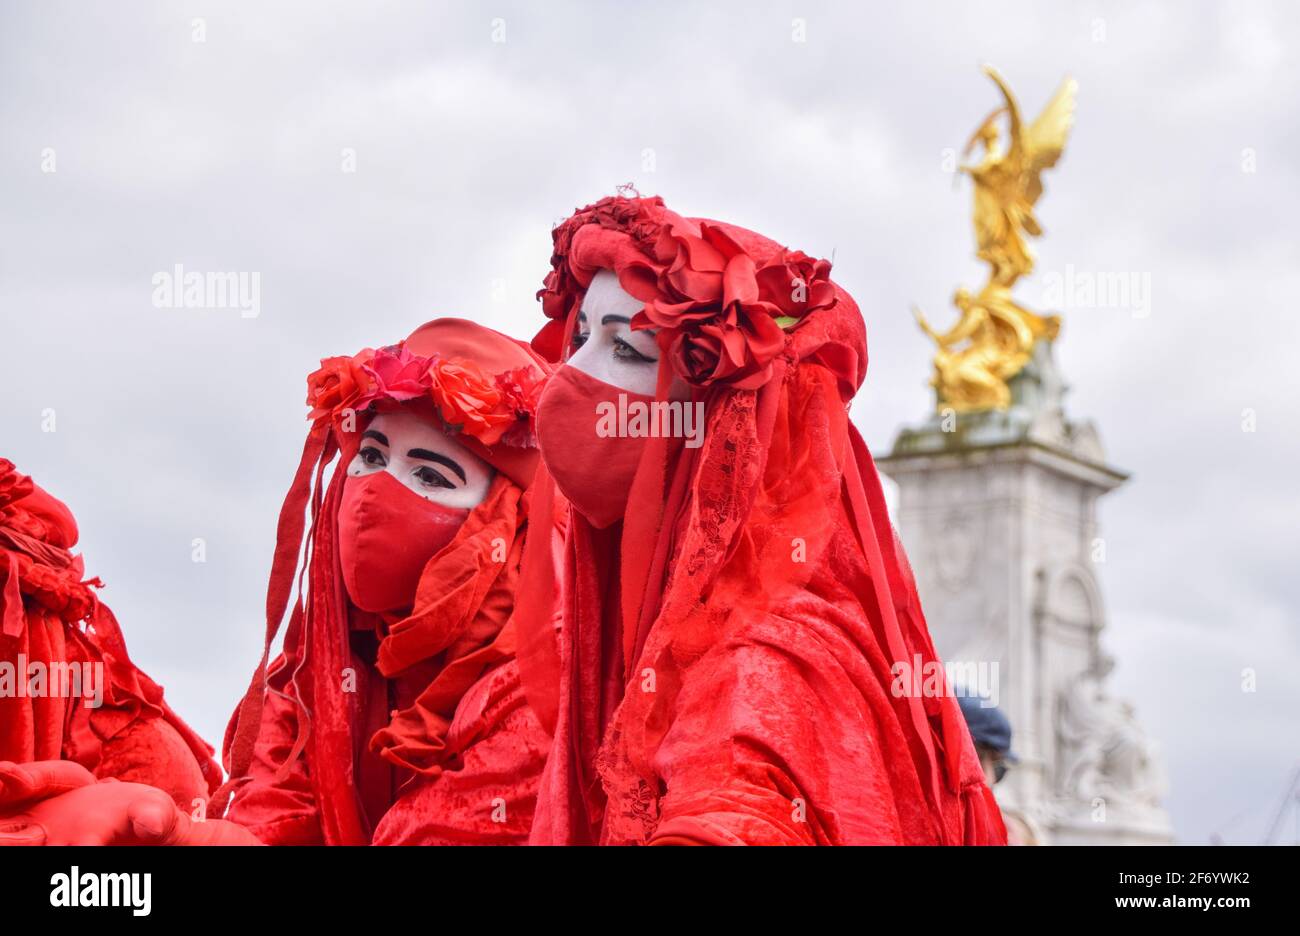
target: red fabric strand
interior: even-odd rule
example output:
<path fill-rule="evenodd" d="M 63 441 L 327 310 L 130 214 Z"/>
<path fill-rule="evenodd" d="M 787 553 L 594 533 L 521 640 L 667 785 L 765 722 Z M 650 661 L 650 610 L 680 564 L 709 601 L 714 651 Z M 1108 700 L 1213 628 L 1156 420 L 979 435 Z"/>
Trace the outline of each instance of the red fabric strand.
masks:
<path fill-rule="evenodd" d="M 300 462 L 279 516 L 276 542 L 267 594 L 265 635 L 262 656 L 239 707 L 228 755 L 230 778 L 213 796 L 209 807 L 217 817 L 224 814 L 229 794 L 235 783 L 247 773 L 261 720 L 270 650 L 280 626 L 288 602 L 302 540 L 312 471 L 324 457 L 327 435 L 322 431 L 314 430 L 307 436 Z"/>

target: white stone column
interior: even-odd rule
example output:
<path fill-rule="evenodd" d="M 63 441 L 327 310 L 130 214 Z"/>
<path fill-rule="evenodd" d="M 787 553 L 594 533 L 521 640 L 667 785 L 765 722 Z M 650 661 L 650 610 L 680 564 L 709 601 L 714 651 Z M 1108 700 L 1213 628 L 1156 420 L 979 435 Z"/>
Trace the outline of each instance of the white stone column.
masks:
<path fill-rule="evenodd" d="M 1064 420 L 1049 346 L 1042 345 L 1033 364 L 1012 383 L 1015 401 L 1009 410 L 969 414 L 937 414 L 918 427 L 902 430 L 891 453 L 877 462 L 899 484 L 898 528 L 915 573 L 928 625 L 943 660 L 969 672 L 996 667 L 998 702 L 1013 724 L 1013 748 L 1022 761 L 995 791 L 1006 809 L 1021 813 L 1053 842 L 1152 842 L 1172 839 L 1166 814 L 1158 807 L 1160 768 L 1129 708 L 1104 690 L 1109 665 L 1100 640 L 1106 618 L 1094 564 L 1104 555 L 1096 520 L 1097 499 L 1125 482 L 1127 475 L 1107 464 L 1095 429 Z"/>

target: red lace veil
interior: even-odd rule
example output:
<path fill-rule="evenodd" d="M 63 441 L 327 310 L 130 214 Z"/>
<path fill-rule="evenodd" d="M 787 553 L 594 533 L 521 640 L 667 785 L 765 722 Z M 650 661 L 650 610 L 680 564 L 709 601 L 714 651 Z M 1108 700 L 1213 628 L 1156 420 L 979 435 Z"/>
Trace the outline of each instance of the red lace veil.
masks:
<path fill-rule="evenodd" d="M 367 844 L 371 837 L 354 774 L 354 756 L 363 744 L 390 763 L 418 773 L 437 774 L 445 751 L 444 737 L 460 697 L 489 667 L 514 654 L 514 627 L 509 625 L 528 512 L 525 494 L 539 461 L 527 414 L 548 367 L 527 345 L 465 319 L 443 318 L 425 324 L 398 346 L 327 360 L 308 381 L 313 420 L 297 472 L 281 511 L 267 597 L 267 621 L 262 659 L 226 735 L 225 750 L 230 779 L 214 797 L 213 815 L 224 815 L 228 798 L 249 775 L 268 688 L 296 702 L 298 736 L 274 780 L 282 783 L 305 751 L 322 833 L 327 844 Z M 357 737 L 363 723 L 359 693 L 340 691 L 340 677 L 353 662 L 348 643 L 352 609 L 345 590 L 337 552 L 337 514 L 347 470 L 374 406 L 393 407 L 429 392 L 431 382 L 439 388 L 434 405 L 445 423 L 461 425 L 457 440 L 498 470 L 484 502 L 474 508 L 453 541 L 425 567 L 410 615 L 392 624 L 379 646 L 376 668 L 387 678 L 442 654 L 437 674 L 410 707 L 393 713 L 388 725 L 371 738 Z M 287 609 L 289 613 L 282 656 L 270 664 L 270 651 Z M 505 543 L 506 562 L 497 553 Z"/>
<path fill-rule="evenodd" d="M 632 325 L 660 327 L 659 400 L 674 376 L 684 377 L 706 412 L 703 447 L 687 449 L 680 439 L 648 438 L 622 523 L 602 532 L 571 510 L 560 571 L 564 597 L 563 624 L 553 628 L 544 596 L 557 560 L 542 541 L 528 545 L 519 602 L 520 662 L 530 701 L 555 738 L 533 827 L 537 842 L 752 841 L 885 841 L 950 844 L 1004 841 L 1001 822 L 955 700 L 945 693 L 927 696 L 889 692 L 892 664 L 937 661 L 905 555 L 891 527 L 873 460 L 846 410 L 868 367 L 864 323 L 853 298 L 829 280 L 829 266 L 736 226 L 677 216 L 656 199 L 618 196 L 582 209 L 555 229 L 552 271 L 539 295 L 549 320 L 533 343 L 550 360 L 562 360 L 585 289 L 598 269 L 615 271 L 624 290 L 648 304 Z M 819 735 L 845 717 L 836 705 L 772 726 L 784 671 L 763 675 L 763 684 L 738 692 L 730 715 L 748 724 L 733 735 L 761 753 L 756 769 L 788 794 L 770 803 L 731 794 L 710 761 L 717 720 L 699 700 L 711 680 L 729 679 L 728 649 L 757 643 L 814 671 L 806 681 L 826 683 L 823 695 L 850 692 L 843 711 L 866 712 L 861 729 L 879 753 L 859 756 L 821 745 Z M 534 492 L 539 512 L 564 503 L 542 466 Z M 806 820 L 795 826 L 781 813 L 804 796 L 812 803 Z M 854 785 L 874 790 L 871 806 L 862 806 Z M 664 786 L 673 757 L 686 762 Z M 676 805 L 666 809 L 665 794 L 677 785 Z M 792 284 L 803 292 L 789 305 Z M 850 736 L 846 751 L 864 743 Z"/>

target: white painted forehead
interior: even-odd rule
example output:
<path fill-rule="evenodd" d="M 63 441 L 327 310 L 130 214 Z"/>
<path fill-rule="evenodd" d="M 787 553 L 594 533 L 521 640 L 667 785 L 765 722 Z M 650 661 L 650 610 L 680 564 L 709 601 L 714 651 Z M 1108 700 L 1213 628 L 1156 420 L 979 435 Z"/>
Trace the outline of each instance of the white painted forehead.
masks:
<path fill-rule="evenodd" d="M 598 325 L 603 317 L 609 315 L 619 315 L 629 319 L 642 309 L 645 303 L 628 294 L 621 286 L 615 273 L 607 270 L 601 270 L 594 277 L 584 297 L 581 308 L 590 325 Z"/>

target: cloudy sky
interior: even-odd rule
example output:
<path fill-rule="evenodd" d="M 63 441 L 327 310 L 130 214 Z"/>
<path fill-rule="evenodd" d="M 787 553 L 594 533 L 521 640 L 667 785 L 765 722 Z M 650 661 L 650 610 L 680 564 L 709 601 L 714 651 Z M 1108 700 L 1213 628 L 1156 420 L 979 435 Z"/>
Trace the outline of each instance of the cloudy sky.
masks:
<path fill-rule="evenodd" d="M 398 339 L 435 314 L 461 314 L 524 337 L 541 321 L 533 295 L 547 265 L 551 224 L 624 182 L 663 196 L 681 212 L 735 221 L 814 254 L 827 255 L 867 316 L 872 368 L 853 414 L 875 450 L 928 410 L 928 348 L 907 311 L 915 301 L 941 321 L 953 287 L 978 282 L 969 226 L 969 195 L 944 162 L 996 100 L 978 65 L 993 61 L 1035 112 L 1068 71 L 1080 81 L 1076 134 L 1040 205 L 1039 269 L 1149 274 L 1150 315 L 1106 308 L 1068 311 L 1056 356 L 1070 383 L 1069 414 L 1096 420 L 1111 459 L 1134 479 L 1102 504 L 1109 648 L 1120 659 L 1114 679 L 1164 750 L 1171 782 L 1168 804 L 1181 841 L 1259 841 L 1300 758 L 1299 419 L 1298 182 L 1300 63 L 1293 54 L 1300 14 L 1286 3 L 906 3 L 875 9 L 801 1 L 765 4 L 317 3 L 5 3 L 0 21 L 0 451 L 74 508 L 90 573 L 100 575 L 138 663 L 166 685 L 171 703 L 215 743 L 257 660 L 274 523 L 304 438 L 303 379 L 320 357 Z M 151 278 L 180 264 L 190 270 L 260 273 L 260 313 L 157 307 Z M 192 562 L 193 540 L 206 541 L 206 563 Z M 1258 691 L 1242 692 L 1245 669 L 1256 672 Z"/>

